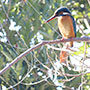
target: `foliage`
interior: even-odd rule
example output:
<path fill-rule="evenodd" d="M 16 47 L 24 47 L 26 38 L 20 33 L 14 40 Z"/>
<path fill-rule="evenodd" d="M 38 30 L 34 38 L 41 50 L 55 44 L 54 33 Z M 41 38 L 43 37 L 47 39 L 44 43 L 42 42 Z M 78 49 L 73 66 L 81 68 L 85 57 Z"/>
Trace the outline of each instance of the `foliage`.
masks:
<path fill-rule="evenodd" d="M 1 0 L 0 3 L 0 65 L 0 70 L 2 69 L 12 61 L 19 55 L 26 50 L 31 47 L 39 43 L 43 40 L 51 40 L 60 39 L 61 37 L 60 33 L 59 33 L 57 25 L 57 21 L 56 19 L 47 24 L 44 23 L 46 19 L 53 15 L 54 12 L 58 7 L 65 6 L 70 9 L 70 10 L 76 21 L 77 25 L 77 37 L 80 37 L 84 35 L 89 37 L 90 33 L 89 27 L 90 19 L 90 10 L 89 6 L 88 1 L 84 0 L 74 0 L 76 1 L 68 0 L 27 0 L 29 1 L 24 0 L 18 1 L 20 0 Z M 5 90 L 5 88 L 12 90 L 57 90 L 67 90 L 72 89 L 74 90 L 82 88 L 86 90 L 88 90 L 90 82 L 89 80 L 90 78 L 90 73 L 83 75 L 90 70 L 88 67 L 90 67 L 90 63 L 87 62 L 90 58 L 90 47 L 89 43 L 81 42 L 77 42 L 73 45 L 79 50 L 77 52 L 73 53 L 71 53 L 69 60 L 69 64 L 70 65 L 66 66 L 59 64 L 59 55 L 60 51 L 54 50 L 48 45 L 46 46 L 41 47 L 27 55 L 22 59 L 14 65 L 1 76 L 0 77 L 0 85 L 2 88 L 2 90 Z M 59 44 L 57 45 L 52 45 L 50 46 L 60 48 L 63 46 Z M 84 74 L 75 77 L 75 75 L 79 74 L 83 74 L 82 73 Z M 87 52 L 85 52 L 86 44 L 87 46 Z M 69 76 L 65 74 L 73 75 Z M 85 60 L 86 62 L 82 61 Z"/>

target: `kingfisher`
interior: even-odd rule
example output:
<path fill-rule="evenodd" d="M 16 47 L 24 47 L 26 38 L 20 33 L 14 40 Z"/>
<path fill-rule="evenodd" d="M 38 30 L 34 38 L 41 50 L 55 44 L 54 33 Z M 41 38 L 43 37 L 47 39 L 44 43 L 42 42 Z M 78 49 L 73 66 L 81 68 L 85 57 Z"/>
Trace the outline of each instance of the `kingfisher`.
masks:
<path fill-rule="evenodd" d="M 60 8 L 58 8 L 53 15 L 54 16 L 52 16 L 46 21 L 47 23 L 52 20 L 56 18 L 58 18 L 58 24 L 59 30 L 62 36 L 62 40 L 65 39 L 73 38 L 76 37 L 76 24 L 74 19 L 72 15 L 71 14 L 71 13 L 68 8 L 64 7 Z M 63 55 L 61 56 L 59 57 L 64 57 L 67 53 L 64 51 L 62 51 L 60 55 Z M 68 46 L 71 47 L 73 46 L 73 41 L 69 42 L 68 41 Z M 61 62 L 65 61 L 63 60 L 65 59 L 61 60 Z"/>

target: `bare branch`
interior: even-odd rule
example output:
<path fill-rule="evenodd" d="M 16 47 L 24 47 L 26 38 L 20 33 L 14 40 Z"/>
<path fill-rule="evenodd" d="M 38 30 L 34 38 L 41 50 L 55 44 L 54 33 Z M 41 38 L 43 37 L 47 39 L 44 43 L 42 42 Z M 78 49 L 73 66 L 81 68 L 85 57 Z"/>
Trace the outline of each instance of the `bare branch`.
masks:
<path fill-rule="evenodd" d="M 27 73 L 19 82 L 14 85 L 7 88 L 8 89 L 14 88 L 14 87 L 18 85 L 23 81 L 24 81 L 27 76 L 31 73 L 34 68 L 34 65 Z"/>
<path fill-rule="evenodd" d="M 90 0 L 87 0 L 89 5 L 90 5 Z"/>
<path fill-rule="evenodd" d="M 90 42 L 90 37 L 85 37 L 87 36 L 80 38 L 74 38 L 61 40 L 56 40 L 44 41 L 36 45 L 31 48 L 30 48 L 21 54 L 13 60 L 13 61 L 0 71 L 0 75 L 1 75 L 6 71 L 14 64 L 16 63 L 22 58 L 28 54 L 32 51 L 44 45 L 48 44 L 52 44 L 63 43 L 73 41 L 79 41 Z"/>
<path fill-rule="evenodd" d="M 45 81 L 48 81 L 46 80 L 50 77 L 47 77 L 39 81 L 32 83 L 22 83 L 24 82 L 20 83 L 24 85 L 30 85 L 28 86 L 33 85 L 35 85 Z"/>

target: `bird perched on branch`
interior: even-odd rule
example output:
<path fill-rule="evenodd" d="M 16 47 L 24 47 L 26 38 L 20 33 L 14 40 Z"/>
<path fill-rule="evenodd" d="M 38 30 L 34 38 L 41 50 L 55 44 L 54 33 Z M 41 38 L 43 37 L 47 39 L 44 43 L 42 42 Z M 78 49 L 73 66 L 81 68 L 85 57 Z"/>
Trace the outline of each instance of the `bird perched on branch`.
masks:
<path fill-rule="evenodd" d="M 49 18 L 46 22 L 48 22 L 56 18 L 58 18 L 58 26 L 63 38 L 62 37 L 62 41 L 64 38 L 67 39 L 71 38 L 76 37 L 76 26 L 75 21 L 72 15 L 71 16 L 71 12 L 66 8 L 64 7 L 62 8 L 58 8 L 55 12 L 53 16 Z M 65 51 L 61 50 L 60 55 L 60 63 L 66 62 L 65 61 L 68 56 L 68 53 Z M 68 45 L 67 43 L 66 48 L 68 47 L 72 47 L 73 45 L 73 41 L 69 42 L 68 41 Z"/>

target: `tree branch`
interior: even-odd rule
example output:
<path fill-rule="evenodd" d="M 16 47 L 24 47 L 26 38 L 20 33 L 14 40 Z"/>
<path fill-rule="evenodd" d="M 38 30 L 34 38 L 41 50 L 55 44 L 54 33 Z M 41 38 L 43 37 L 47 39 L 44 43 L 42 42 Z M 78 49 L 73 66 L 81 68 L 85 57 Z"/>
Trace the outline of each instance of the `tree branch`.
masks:
<path fill-rule="evenodd" d="M 90 5 L 90 0 L 87 0 L 89 5 Z"/>
<path fill-rule="evenodd" d="M 80 38 L 74 38 L 61 40 L 56 40 L 44 41 L 36 45 L 31 48 L 30 48 L 24 52 L 22 53 L 11 62 L 10 64 L 6 65 L 6 67 L 5 67 L 0 71 L 0 75 L 1 75 L 9 69 L 12 65 L 16 63 L 22 58 L 28 54 L 32 51 L 44 45 L 49 44 L 55 44 L 68 42 L 73 41 L 79 41 L 90 42 L 90 37 L 85 37 L 87 36 Z"/>

